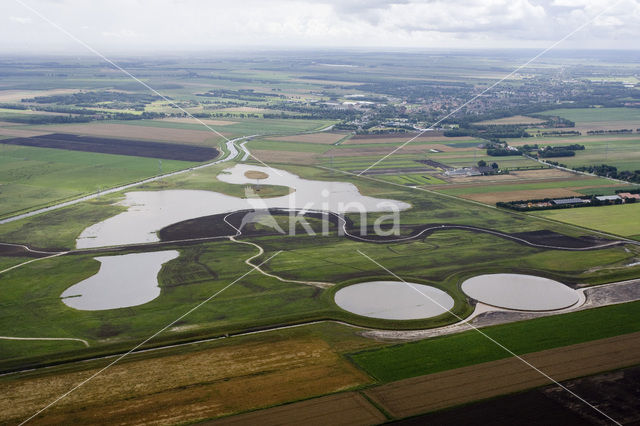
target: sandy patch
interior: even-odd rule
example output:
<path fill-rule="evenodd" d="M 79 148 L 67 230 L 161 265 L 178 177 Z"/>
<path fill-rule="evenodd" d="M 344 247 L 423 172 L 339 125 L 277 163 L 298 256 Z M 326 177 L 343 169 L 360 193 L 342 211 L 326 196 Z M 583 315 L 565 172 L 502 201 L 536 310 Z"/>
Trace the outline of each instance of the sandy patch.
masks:
<path fill-rule="evenodd" d="M 261 171 L 249 170 L 244 173 L 245 177 L 249 178 L 250 179 L 265 179 L 269 177 L 270 176 L 266 173 Z"/>

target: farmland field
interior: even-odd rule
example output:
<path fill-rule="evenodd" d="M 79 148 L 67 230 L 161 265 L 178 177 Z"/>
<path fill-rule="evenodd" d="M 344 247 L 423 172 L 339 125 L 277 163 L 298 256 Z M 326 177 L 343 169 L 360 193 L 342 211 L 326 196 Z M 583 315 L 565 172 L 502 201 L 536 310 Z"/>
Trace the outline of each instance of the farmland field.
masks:
<path fill-rule="evenodd" d="M 584 227 L 611 233 L 627 237 L 640 238 L 640 203 L 609 206 L 539 212 L 534 213 L 543 217 Z"/>
<path fill-rule="evenodd" d="M 476 124 L 481 125 L 502 125 L 523 124 L 532 125 L 539 124 L 545 121 L 538 118 L 518 115 L 514 116 L 497 119 L 484 121 L 476 122 Z"/>
<path fill-rule="evenodd" d="M 210 160 L 218 156 L 218 151 L 213 148 L 190 146 L 181 146 L 177 144 L 150 142 L 142 142 L 130 140 L 90 137 L 56 133 L 28 138 L 2 139 L 3 144 L 44 148 L 62 149 L 72 151 L 89 152 L 163 159 L 199 162 Z"/>
<path fill-rule="evenodd" d="M 96 57 L 0 57 L 0 376 L 0 423 L 20 423 L 55 397 L 95 373 L 101 373 L 34 420 L 43 423 L 183 424 L 223 418 L 224 423 L 381 423 L 420 413 L 381 403 L 383 393 L 405 395 L 385 387 L 390 382 L 463 369 L 482 369 L 482 363 L 516 368 L 501 348 L 459 322 L 465 318 L 480 324 L 489 336 L 519 354 L 555 351 L 546 367 L 564 377 L 574 346 L 614 338 L 620 354 L 635 359 L 637 342 L 624 339 L 640 330 L 637 281 L 640 276 L 640 245 L 621 237 L 640 238 L 640 204 L 525 213 L 496 207 L 498 201 L 611 193 L 634 184 L 573 173 L 513 152 L 490 151 L 501 146 L 584 144 L 574 157 L 553 158 L 571 167 L 606 163 L 624 170 L 640 169 L 640 109 L 624 107 L 640 102 L 636 87 L 615 80 L 591 81 L 592 77 L 629 75 L 638 58 L 628 51 L 612 66 L 615 53 L 549 55 L 544 64 L 516 74 L 510 72 L 529 57 L 526 51 L 483 52 L 290 51 L 234 51 L 119 58 L 117 62 L 140 82 Z M 568 309 L 543 312 L 495 310 L 463 292 L 464 281 L 485 274 L 529 275 L 556 281 L 579 301 Z M 404 280 L 427 287 L 451 301 L 451 309 L 427 316 L 428 304 L 418 297 L 397 309 L 419 312 L 410 319 L 389 319 L 395 299 L 365 294 L 384 306 L 357 311 L 336 302 L 349 286 L 370 282 Z M 491 376 L 478 385 L 472 375 L 461 382 L 449 377 L 436 382 L 433 400 L 419 390 L 405 400 L 419 408 L 440 409 L 443 398 L 461 404 L 509 390 L 516 391 L 545 379 L 520 365 L 516 373 L 502 376 L 498 367 L 489 370 L 505 388 L 495 387 Z M 634 132 L 554 137 L 535 132 L 536 125 L 544 132 L 633 128 Z M 164 263 L 117 266 L 119 261 L 167 255 Z M 574 129 L 565 120 L 532 118 L 540 112 L 577 122 Z M 599 352 L 592 363 L 608 366 Z M 91 306 L 91 297 L 105 304 Z"/>
<path fill-rule="evenodd" d="M 36 126 L 38 130 L 53 132 L 67 133 L 96 136 L 100 137 L 127 138 L 142 140 L 148 140 L 199 145 L 216 146 L 216 142 L 222 139 L 220 137 L 205 129 L 200 125 L 195 129 L 181 129 L 172 127 L 173 123 L 167 123 L 167 127 L 148 126 L 141 123 L 90 123 L 88 124 L 73 124 L 42 126 Z"/>
<path fill-rule="evenodd" d="M 350 356 L 365 371 L 380 380 L 385 382 L 448 370 L 478 363 L 507 358 L 510 354 L 490 342 L 478 332 L 471 330 L 459 334 L 356 353 Z M 640 301 L 625 304 L 498 326 L 482 329 L 485 333 L 517 354 L 521 354 L 599 339 L 640 331 L 640 321 L 637 316 L 640 311 Z"/>
<path fill-rule="evenodd" d="M 611 130 L 630 129 L 634 130 L 640 127 L 640 111 L 636 108 L 582 108 L 568 109 L 556 109 L 542 112 L 543 115 L 556 115 L 570 120 L 576 123 L 575 129 L 584 133 L 590 130 Z"/>
<path fill-rule="evenodd" d="M 1 156 L 0 161 L 0 216 L 48 204 L 55 201 L 67 199 L 110 187 L 135 181 L 158 174 L 160 169 L 158 159 L 54 149 L 8 145 L 0 145 Z M 162 171 L 167 172 L 186 168 L 195 163 L 173 160 L 162 160 Z"/>
<path fill-rule="evenodd" d="M 614 166 L 621 170 L 627 170 L 631 171 L 640 169 L 640 137 L 636 134 L 622 135 L 594 135 L 580 136 L 569 138 L 562 138 L 536 137 L 533 142 L 543 146 L 578 144 L 586 146 L 584 150 L 575 151 L 576 155 L 572 157 L 561 157 L 554 159 L 573 168 L 583 166 L 606 164 Z M 515 146 L 522 145 L 526 143 L 533 143 L 530 141 L 516 140 L 512 139 L 508 142 Z"/>
<path fill-rule="evenodd" d="M 142 420 L 185 422 L 259 408 L 298 399 L 352 388 L 369 382 L 368 377 L 336 354 L 328 344 L 320 338 L 305 337 L 297 333 L 287 338 L 269 337 L 266 341 L 245 338 L 226 346 L 219 345 L 185 353 L 170 353 L 149 359 L 134 360 L 115 367 L 96 381 L 58 406 L 51 413 L 52 419 L 74 418 L 86 422 L 123 422 L 129 424 Z M 40 400 L 70 387 L 99 368 L 97 364 L 93 368 L 82 371 L 62 372 L 54 383 L 46 377 L 27 378 L 16 381 L 3 381 L 0 385 L 3 394 L 12 396 L 0 400 L 0 421 L 6 422 L 23 418 L 39 408 Z M 177 365 L 181 365 L 181 375 L 166 374 Z M 122 388 L 130 389 L 124 394 L 119 393 Z"/>

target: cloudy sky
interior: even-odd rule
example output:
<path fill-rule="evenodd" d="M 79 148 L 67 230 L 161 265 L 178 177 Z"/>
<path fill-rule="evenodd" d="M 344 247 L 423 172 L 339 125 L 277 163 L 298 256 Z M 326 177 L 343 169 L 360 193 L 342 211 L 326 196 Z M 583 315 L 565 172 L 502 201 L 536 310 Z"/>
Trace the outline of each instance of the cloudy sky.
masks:
<path fill-rule="evenodd" d="M 331 0 L 317 1 L 281 0 L 0 0 L 0 51 L 15 53 L 80 53 L 84 48 L 35 13 L 29 7 L 83 41 L 104 53 L 176 51 L 204 51 L 243 48 L 271 48 L 364 47 L 428 49 L 441 48 L 493 48 L 544 47 L 587 22 L 592 22 L 561 45 L 565 48 L 640 48 L 640 0 L 481 0 Z"/>

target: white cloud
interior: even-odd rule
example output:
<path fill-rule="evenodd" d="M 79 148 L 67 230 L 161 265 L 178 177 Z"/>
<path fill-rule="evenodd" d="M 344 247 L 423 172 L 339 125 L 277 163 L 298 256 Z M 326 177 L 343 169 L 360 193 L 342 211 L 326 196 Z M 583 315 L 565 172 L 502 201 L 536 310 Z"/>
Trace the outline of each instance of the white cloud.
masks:
<path fill-rule="evenodd" d="M 32 19 L 28 17 L 22 17 L 14 16 L 10 16 L 10 18 L 9 19 L 14 22 L 21 24 L 30 24 L 32 21 Z"/>
<path fill-rule="evenodd" d="M 313 1 L 293 0 L 247 0 L 232 2 L 225 0 L 111 0 L 107 2 L 88 2 L 84 0 L 24 0 L 42 14 L 94 47 L 105 51 L 196 50 L 247 47 L 348 47 L 352 46 L 432 48 L 437 47 L 497 47 L 546 46 L 595 16 L 600 11 L 611 4 L 611 0 L 326 0 Z M 596 40 L 598 47 L 635 47 L 640 36 L 640 0 L 624 0 L 621 4 L 605 14 L 566 42 L 565 47 L 596 47 L 590 40 Z M 18 27 L 0 26 L 0 49 L 52 49 L 81 51 L 80 46 L 16 2 L 3 2 L 2 9 L 12 22 L 32 24 Z"/>

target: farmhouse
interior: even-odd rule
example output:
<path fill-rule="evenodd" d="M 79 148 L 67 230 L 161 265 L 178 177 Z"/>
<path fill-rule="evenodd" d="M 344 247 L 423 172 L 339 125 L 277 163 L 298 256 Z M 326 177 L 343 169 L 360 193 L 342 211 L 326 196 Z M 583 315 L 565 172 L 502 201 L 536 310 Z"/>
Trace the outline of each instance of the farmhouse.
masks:
<path fill-rule="evenodd" d="M 617 194 L 619 197 L 624 200 L 629 200 L 633 199 L 637 201 L 640 201 L 640 194 L 634 194 L 626 192 L 625 192 Z"/>
<path fill-rule="evenodd" d="M 596 196 L 596 199 L 600 201 L 614 201 L 622 199 L 617 195 L 611 195 L 609 196 Z"/>
<path fill-rule="evenodd" d="M 451 177 L 457 177 L 478 176 L 482 174 L 474 168 L 465 167 L 465 168 L 452 169 L 445 171 L 444 175 Z"/>
<path fill-rule="evenodd" d="M 564 205 L 579 204 L 583 204 L 590 203 L 590 200 L 586 199 L 576 198 L 569 198 L 565 199 L 556 199 L 552 200 L 552 203 L 556 205 Z"/>

